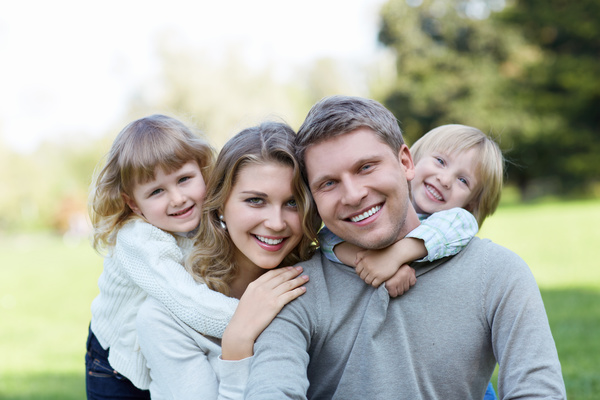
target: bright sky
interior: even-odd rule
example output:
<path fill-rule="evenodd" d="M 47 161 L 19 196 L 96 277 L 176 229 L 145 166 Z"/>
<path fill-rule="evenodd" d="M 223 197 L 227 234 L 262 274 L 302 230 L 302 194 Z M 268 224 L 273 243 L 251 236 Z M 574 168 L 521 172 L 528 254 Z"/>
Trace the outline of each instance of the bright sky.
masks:
<path fill-rule="evenodd" d="M 157 1 L 153 0 L 107 0 L 100 2 L 76 0 L 25 0 L 2 3 L 0 10 L 0 139 L 12 149 L 23 152 L 32 151 L 41 140 L 58 139 L 63 135 L 81 131 L 91 135 L 103 133 L 117 119 L 134 87 L 155 72 L 153 54 L 156 37 L 163 31 L 175 32 L 191 46 L 205 52 L 217 54 L 228 45 L 237 45 L 243 48 L 249 66 L 274 65 L 282 77 L 291 66 L 305 64 L 319 57 L 330 57 L 361 61 L 375 54 L 377 47 L 377 12 L 385 0 L 188 0 Z"/>

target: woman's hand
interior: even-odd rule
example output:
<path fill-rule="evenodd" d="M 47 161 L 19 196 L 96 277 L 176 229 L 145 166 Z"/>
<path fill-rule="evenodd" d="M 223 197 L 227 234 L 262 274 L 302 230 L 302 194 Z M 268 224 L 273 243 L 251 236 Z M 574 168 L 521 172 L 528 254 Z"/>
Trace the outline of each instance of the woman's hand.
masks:
<path fill-rule="evenodd" d="M 250 283 L 241 298 L 237 308 L 223 335 L 222 342 L 222 360 L 238 360 L 252 356 L 254 342 L 286 304 L 305 293 L 306 288 L 302 285 L 308 281 L 308 276 L 304 275 L 299 276 L 303 270 L 300 266 L 270 270 L 254 281 Z"/>

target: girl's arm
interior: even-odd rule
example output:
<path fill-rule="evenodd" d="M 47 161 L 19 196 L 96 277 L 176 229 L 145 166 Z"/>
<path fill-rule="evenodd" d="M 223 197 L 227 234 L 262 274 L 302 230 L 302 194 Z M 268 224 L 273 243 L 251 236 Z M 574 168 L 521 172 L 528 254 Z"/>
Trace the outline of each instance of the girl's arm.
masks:
<path fill-rule="evenodd" d="M 182 264 L 184 255 L 173 235 L 165 232 L 141 220 L 136 220 L 123 226 L 118 234 L 117 241 L 112 256 L 120 265 L 132 281 L 149 295 L 154 298 L 176 316 L 195 330 L 207 335 L 220 338 L 224 331 L 237 306 L 238 300 L 211 290 L 205 285 L 197 283 L 185 269 Z M 184 239 L 190 246 L 192 242 L 188 239 Z"/>
<path fill-rule="evenodd" d="M 240 300 L 238 307 L 223 335 L 222 342 L 222 360 L 239 360 L 253 356 L 254 342 L 286 304 L 303 294 L 306 289 L 302 285 L 308 281 L 308 276 L 304 275 L 299 276 L 303 270 L 301 266 L 274 269 L 267 272 L 253 282 L 249 284 Z"/>

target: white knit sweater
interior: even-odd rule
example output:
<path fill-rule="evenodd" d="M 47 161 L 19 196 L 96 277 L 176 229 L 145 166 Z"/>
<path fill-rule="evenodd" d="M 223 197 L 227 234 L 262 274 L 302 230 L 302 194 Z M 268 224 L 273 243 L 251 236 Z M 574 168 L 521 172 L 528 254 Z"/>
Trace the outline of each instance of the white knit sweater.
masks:
<path fill-rule="evenodd" d="M 145 359 L 140 350 L 137 337 L 135 319 L 140 306 L 148 295 L 153 297 L 166 307 L 172 313 L 195 330 L 207 335 L 220 338 L 238 304 L 238 300 L 208 289 L 205 285 L 196 283 L 182 265 L 184 258 L 192 249 L 193 241 L 185 236 L 169 234 L 140 219 L 134 219 L 122 227 L 118 233 L 115 247 L 104 261 L 104 269 L 98 281 L 100 293 L 92 303 L 92 330 L 104 349 L 109 349 L 109 361 L 112 367 L 130 380 L 137 388 L 145 389 L 149 387 L 150 379 Z"/>

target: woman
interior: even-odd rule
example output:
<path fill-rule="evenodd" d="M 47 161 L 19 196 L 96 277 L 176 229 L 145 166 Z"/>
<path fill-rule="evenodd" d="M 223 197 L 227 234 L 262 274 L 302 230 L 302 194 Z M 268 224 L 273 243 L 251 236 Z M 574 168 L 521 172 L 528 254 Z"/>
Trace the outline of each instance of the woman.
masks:
<path fill-rule="evenodd" d="M 321 225 L 293 154 L 294 132 L 286 124 L 269 122 L 240 132 L 223 147 L 209 181 L 195 248 L 186 263 L 189 271 L 196 280 L 207 284 L 210 288 L 241 300 L 221 340 L 201 335 L 184 324 L 155 300 L 147 299 L 136 318 L 141 349 L 148 362 L 152 381 L 150 388 L 152 398 L 198 399 L 237 398 L 242 397 L 254 341 L 285 304 L 304 293 L 304 284 L 309 278 L 301 274 L 301 267 L 277 268 L 310 258 L 315 248 L 316 230 Z"/>

